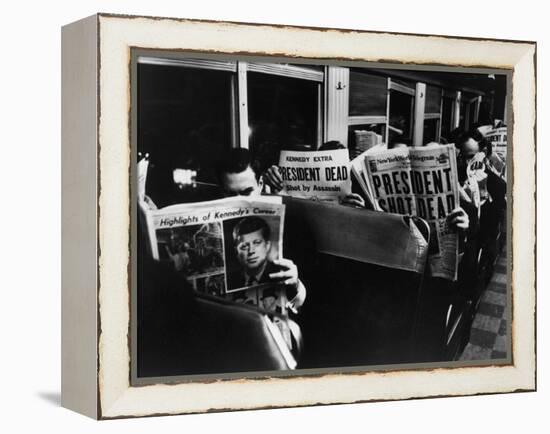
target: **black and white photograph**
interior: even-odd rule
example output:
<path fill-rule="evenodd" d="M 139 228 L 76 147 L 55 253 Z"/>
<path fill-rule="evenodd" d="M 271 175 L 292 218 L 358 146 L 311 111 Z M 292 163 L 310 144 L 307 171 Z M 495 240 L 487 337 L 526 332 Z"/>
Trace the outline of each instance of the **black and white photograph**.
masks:
<path fill-rule="evenodd" d="M 509 207 L 507 157 L 513 144 L 507 142 L 510 74 L 505 71 L 442 67 L 421 68 L 336 62 L 326 63 L 306 61 L 133 49 L 131 78 L 138 186 L 138 279 L 136 291 L 137 317 L 132 319 L 137 333 L 137 380 L 183 380 L 190 375 L 239 375 L 366 371 L 399 367 L 496 365 L 511 363 L 510 291 L 508 283 Z M 209 363 L 200 363 L 207 351 Z"/>
<path fill-rule="evenodd" d="M 446 4 L 433 0 L 366 2 L 207 0 L 197 2 L 100 0 L 59 3 L 27 0 L 3 3 L 2 48 L 2 211 L 2 358 L 4 409 L 0 433 L 41 432 L 47 427 L 69 433 L 270 433 L 398 432 L 422 434 L 548 432 L 550 315 L 550 267 L 545 265 L 550 241 L 548 216 L 549 102 L 550 35 L 545 2 L 462 1 Z"/>
<path fill-rule="evenodd" d="M 228 259 L 227 272 L 228 293 L 247 287 L 270 282 L 270 274 L 280 271 L 274 260 L 279 259 L 278 248 L 278 232 L 279 219 L 275 219 L 271 222 L 265 217 L 251 216 L 224 221 L 226 255 Z"/>
<path fill-rule="evenodd" d="M 223 250 L 221 232 L 221 225 L 218 223 L 209 223 L 201 225 L 180 227 L 173 229 L 162 229 L 157 232 L 158 244 L 158 249 L 162 260 L 170 262 L 173 264 L 175 271 L 182 273 L 188 279 L 194 281 L 206 275 L 211 275 L 224 270 Z"/>

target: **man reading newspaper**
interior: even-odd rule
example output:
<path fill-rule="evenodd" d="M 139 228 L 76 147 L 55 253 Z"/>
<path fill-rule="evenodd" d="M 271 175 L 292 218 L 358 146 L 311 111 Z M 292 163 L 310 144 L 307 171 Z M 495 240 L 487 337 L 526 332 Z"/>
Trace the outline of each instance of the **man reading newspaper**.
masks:
<path fill-rule="evenodd" d="M 284 207 L 279 196 L 261 196 L 261 182 L 252 167 L 250 155 L 246 149 L 234 149 L 229 151 L 217 168 L 219 181 L 226 198 L 205 202 L 184 203 L 157 208 L 141 198 L 140 205 L 153 259 L 172 263 L 175 270 L 185 277 L 196 291 L 256 306 L 264 311 L 273 312 L 270 320 L 281 330 L 282 342 L 292 350 L 299 350 L 301 339 L 300 329 L 288 316 L 289 312 L 296 314 L 306 298 L 306 288 L 298 278 L 298 269 L 294 262 L 282 256 L 282 244 Z"/>
<path fill-rule="evenodd" d="M 431 245 L 432 255 L 430 259 L 435 275 L 451 279 L 456 279 L 456 266 L 458 239 L 457 232 L 467 229 L 469 225 L 468 216 L 459 204 L 454 149 L 436 144 L 429 147 L 413 148 L 402 146 L 391 149 L 379 148 L 366 151 L 350 164 L 350 171 L 354 174 L 365 199 L 356 193 L 348 193 L 344 191 L 339 196 L 340 203 L 345 205 L 407 215 L 417 215 L 427 220 L 432 228 Z M 282 167 L 285 163 L 282 156 L 280 165 L 270 167 L 263 176 L 272 190 L 288 193 L 288 167 Z M 319 149 L 329 149 L 340 153 L 344 146 L 336 142 L 328 142 Z M 441 158 L 442 150 L 448 156 L 446 160 L 420 156 L 420 154 L 434 152 Z M 325 157 L 323 152 L 311 152 L 310 162 L 317 155 Z M 304 166 L 312 170 L 316 168 L 315 164 L 304 162 Z M 440 174 L 438 166 L 445 167 Z M 287 154 L 282 153 L 283 157 L 288 158 Z M 446 257 L 445 252 L 451 252 Z M 443 193 L 444 186 L 447 191 Z M 366 166 L 366 160 L 370 161 Z"/>
<path fill-rule="evenodd" d="M 261 218 L 242 219 L 235 227 L 232 233 L 233 244 L 241 267 L 240 271 L 228 273 L 228 292 L 240 286 L 247 288 L 232 292 L 229 296 L 235 301 L 256 305 L 266 310 L 287 315 L 288 311 L 297 314 L 306 297 L 306 288 L 298 277 L 298 268 L 292 260 L 283 257 L 267 259 L 271 246 L 270 231 Z M 228 151 L 217 168 L 219 182 L 226 197 L 239 196 L 247 196 L 252 199 L 261 197 L 264 182 L 255 168 L 249 150 L 241 148 L 236 148 Z M 274 322 L 279 328 L 289 348 L 295 350 L 301 346 L 301 332 L 299 326 L 289 318 L 273 317 Z"/>
<path fill-rule="evenodd" d="M 292 350 L 300 341 L 299 329 L 288 317 L 288 311 L 296 312 L 305 299 L 305 288 L 298 278 L 297 266 L 291 261 L 282 257 L 282 240 L 285 208 L 279 197 L 265 197 L 251 198 L 236 197 L 203 202 L 178 204 L 158 209 L 150 209 L 145 212 L 152 257 L 161 262 L 172 263 L 173 269 L 191 285 L 195 291 L 253 305 L 266 312 L 274 325 L 278 327 L 280 334 L 280 342 Z"/>
<path fill-rule="evenodd" d="M 459 205 L 459 197 L 456 160 L 456 153 L 452 145 L 435 145 L 415 148 L 399 148 L 364 155 L 364 169 L 370 192 L 382 211 L 400 214 L 414 215 L 425 219 L 430 225 L 431 229 L 429 262 L 433 276 L 456 280 L 458 264 L 458 246 L 459 240 L 457 229 L 467 229 L 469 223 L 467 215 Z"/>
<path fill-rule="evenodd" d="M 240 196 L 257 197 L 261 195 L 263 184 L 258 173 L 254 168 L 250 153 L 247 149 L 239 148 L 235 148 L 227 152 L 218 168 L 218 178 L 221 185 L 226 196 Z M 292 312 L 296 313 L 305 300 L 306 294 L 306 289 L 302 282 L 298 279 L 298 269 L 292 260 L 284 258 L 274 260 L 269 268 L 263 271 L 260 277 L 266 281 L 276 282 L 280 282 L 284 284 L 288 301 L 288 307 Z M 255 226 L 248 223 L 244 226 L 247 229 Z M 250 249 L 247 254 L 254 251 Z M 243 231 L 242 226 L 238 231 Z M 270 240 L 265 240 L 266 245 Z M 253 260 L 250 265 L 255 265 Z M 258 243 L 259 239 L 254 239 Z"/>

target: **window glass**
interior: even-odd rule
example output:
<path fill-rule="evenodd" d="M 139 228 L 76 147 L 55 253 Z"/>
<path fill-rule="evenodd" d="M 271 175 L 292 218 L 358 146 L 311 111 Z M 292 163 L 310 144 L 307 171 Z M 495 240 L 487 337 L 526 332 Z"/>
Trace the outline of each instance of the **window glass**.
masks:
<path fill-rule="evenodd" d="M 440 113 L 441 103 L 441 98 L 442 92 L 441 88 L 429 85 L 427 85 L 426 88 L 425 111 L 425 113 Z"/>
<path fill-rule="evenodd" d="M 247 77 L 248 87 L 249 148 L 262 171 L 271 165 L 278 163 L 280 149 L 303 150 L 315 150 L 317 143 L 318 96 L 318 83 L 312 81 L 260 73 L 249 72 Z"/>
<path fill-rule="evenodd" d="M 355 70 L 350 70 L 349 116 L 386 116 L 387 92 L 387 78 L 385 77 L 369 74 Z"/>
<path fill-rule="evenodd" d="M 464 101 L 464 94 L 459 105 L 460 106 L 459 117 L 459 128 L 463 130 L 466 128 L 466 121 L 467 111 L 466 113 L 467 106 L 465 102 Z"/>
<path fill-rule="evenodd" d="M 467 117 L 468 115 L 469 128 L 472 129 L 476 123 L 475 115 L 477 103 L 478 102 L 474 101 L 467 105 L 468 110 Z"/>
<path fill-rule="evenodd" d="M 390 90 L 390 113 L 389 126 L 390 124 L 389 141 L 390 146 L 396 141 L 401 141 L 409 145 L 412 137 L 412 116 L 414 100 L 413 96 L 394 90 Z"/>
<path fill-rule="evenodd" d="M 437 135 L 438 131 L 439 119 L 426 119 L 424 122 L 423 139 L 423 143 L 426 144 L 430 142 L 439 142 Z"/>
<path fill-rule="evenodd" d="M 446 139 L 448 142 L 450 139 L 450 134 L 452 130 L 452 114 L 454 101 L 453 98 L 448 97 L 444 97 L 443 100 L 442 114 L 441 137 Z"/>
<path fill-rule="evenodd" d="M 163 195 L 171 194 L 172 186 L 172 173 L 175 168 L 197 170 L 197 181 L 215 183 L 214 157 L 221 154 L 223 150 L 231 146 L 232 72 L 189 68 L 177 66 L 138 64 L 138 152 L 149 153 L 150 159 L 146 190 L 150 196 L 160 203 L 165 202 Z"/>

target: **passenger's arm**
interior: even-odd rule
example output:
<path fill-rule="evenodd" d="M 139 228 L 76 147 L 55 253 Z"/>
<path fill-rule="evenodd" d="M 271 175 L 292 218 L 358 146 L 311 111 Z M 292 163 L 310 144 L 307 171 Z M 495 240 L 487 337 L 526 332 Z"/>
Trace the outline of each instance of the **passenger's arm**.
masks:
<path fill-rule="evenodd" d="M 469 228 L 469 219 L 468 215 L 462 207 L 456 207 L 451 213 L 447 215 L 447 221 L 450 227 L 456 230 L 460 230 L 465 231 Z"/>
<path fill-rule="evenodd" d="M 364 200 L 359 194 L 355 193 L 351 193 L 340 199 L 340 204 L 347 206 L 359 208 L 366 208 L 365 202 Z"/>
<path fill-rule="evenodd" d="M 289 302 L 289 308 L 296 314 L 298 309 L 302 306 L 306 297 L 306 289 L 302 282 L 298 279 L 298 270 L 296 265 L 292 260 L 281 258 L 282 259 L 272 261 L 282 269 L 279 271 L 269 275 L 270 279 L 278 280 L 282 283 L 292 288 L 297 293 Z"/>
<path fill-rule="evenodd" d="M 263 179 L 266 184 L 270 187 L 273 193 L 279 193 L 283 188 L 283 180 L 280 173 L 278 166 L 274 165 L 267 169 L 263 175 Z"/>

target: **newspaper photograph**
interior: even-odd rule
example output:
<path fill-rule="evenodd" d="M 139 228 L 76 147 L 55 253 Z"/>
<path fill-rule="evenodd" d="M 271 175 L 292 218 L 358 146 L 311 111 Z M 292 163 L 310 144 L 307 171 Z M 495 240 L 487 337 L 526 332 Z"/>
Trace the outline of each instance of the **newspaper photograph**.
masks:
<path fill-rule="evenodd" d="M 349 155 L 347 148 L 327 151 L 280 151 L 279 169 L 283 182 L 283 189 L 280 194 L 297 197 L 332 202 L 337 202 L 341 198 L 351 193 L 351 181 Z"/>
<path fill-rule="evenodd" d="M 459 204 L 456 154 L 452 145 L 394 149 L 365 155 L 365 171 L 375 200 L 384 212 L 417 216 L 424 219 L 429 223 L 431 230 L 429 253 L 429 261 L 433 276 L 456 280 L 458 262 L 458 235 L 448 228 L 446 217 Z"/>
<path fill-rule="evenodd" d="M 280 258 L 282 251 L 282 237 L 284 221 L 284 207 L 280 197 L 259 197 L 252 201 L 239 198 L 230 198 L 198 203 L 182 204 L 147 211 L 150 241 L 153 257 L 158 260 L 172 263 L 175 271 L 182 274 L 197 292 L 223 297 L 258 306 L 267 310 L 283 313 L 286 302 L 278 299 L 278 293 L 269 280 L 269 274 L 275 272 L 277 267 L 272 261 Z"/>

